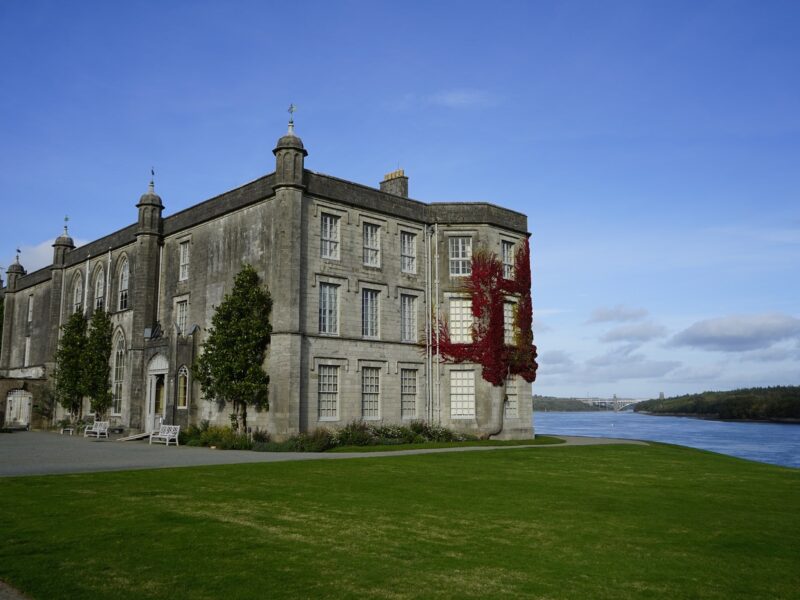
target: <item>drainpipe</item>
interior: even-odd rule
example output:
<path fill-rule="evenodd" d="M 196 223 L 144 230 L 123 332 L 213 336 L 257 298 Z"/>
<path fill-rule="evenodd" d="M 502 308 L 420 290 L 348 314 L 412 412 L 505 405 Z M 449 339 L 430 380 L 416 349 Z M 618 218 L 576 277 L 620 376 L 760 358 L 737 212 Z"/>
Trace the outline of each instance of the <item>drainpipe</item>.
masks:
<path fill-rule="evenodd" d="M 436 313 L 435 311 L 436 343 L 437 350 L 436 359 L 436 374 L 435 378 L 436 386 L 436 408 L 437 424 L 441 424 L 441 408 L 440 369 L 441 361 L 439 323 L 440 325 L 440 304 L 439 300 L 440 296 L 439 283 L 439 253 L 438 230 L 438 219 L 434 225 L 435 270 L 435 293 Z"/>

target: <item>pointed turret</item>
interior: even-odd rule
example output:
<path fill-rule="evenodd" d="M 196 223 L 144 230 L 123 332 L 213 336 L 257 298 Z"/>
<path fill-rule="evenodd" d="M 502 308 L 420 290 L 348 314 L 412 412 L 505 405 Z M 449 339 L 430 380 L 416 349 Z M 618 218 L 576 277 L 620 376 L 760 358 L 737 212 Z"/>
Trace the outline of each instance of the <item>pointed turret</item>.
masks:
<path fill-rule="evenodd" d="M 304 188 L 303 180 L 304 159 L 308 154 L 304 147 L 302 140 L 295 134 L 294 128 L 293 117 L 290 117 L 287 134 L 279 139 L 273 153 L 276 157 L 276 167 L 274 188 L 287 187 Z M 290 113 L 294 112 L 290 107 Z"/>
<path fill-rule="evenodd" d="M 69 235 L 67 226 L 65 222 L 63 233 L 53 242 L 53 266 L 64 266 L 66 253 L 75 248 L 74 240 Z"/>
<path fill-rule="evenodd" d="M 152 177 L 147 191 L 142 195 L 137 205 L 139 212 L 138 226 L 137 235 L 144 234 L 153 234 L 157 235 L 161 233 L 162 217 L 162 212 L 164 208 L 161 197 L 155 193 L 154 186 L 154 181 Z M 151 177 L 154 173 L 151 169 Z"/>
<path fill-rule="evenodd" d="M 6 270 L 7 282 L 7 287 L 9 291 L 14 291 L 16 288 L 16 283 L 18 278 L 26 274 L 25 268 L 21 265 L 19 257 L 19 251 L 17 251 L 15 262 L 10 265 Z"/>

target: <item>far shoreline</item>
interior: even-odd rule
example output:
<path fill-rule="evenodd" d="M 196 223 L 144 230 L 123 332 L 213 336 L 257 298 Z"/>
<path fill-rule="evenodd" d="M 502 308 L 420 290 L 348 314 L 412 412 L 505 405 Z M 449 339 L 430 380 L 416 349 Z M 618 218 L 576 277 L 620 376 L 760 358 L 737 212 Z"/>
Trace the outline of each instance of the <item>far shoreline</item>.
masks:
<path fill-rule="evenodd" d="M 757 423 L 791 424 L 796 425 L 800 424 L 800 419 L 784 418 L 762 419 L 731 419 L 721 418 L 717 415 L 704 415 L 693 413 L 652 412 L 648 411 L 632 411 L 636 413 L 651 416 L 664 416 L 683 417 L 726 422 Z"/>

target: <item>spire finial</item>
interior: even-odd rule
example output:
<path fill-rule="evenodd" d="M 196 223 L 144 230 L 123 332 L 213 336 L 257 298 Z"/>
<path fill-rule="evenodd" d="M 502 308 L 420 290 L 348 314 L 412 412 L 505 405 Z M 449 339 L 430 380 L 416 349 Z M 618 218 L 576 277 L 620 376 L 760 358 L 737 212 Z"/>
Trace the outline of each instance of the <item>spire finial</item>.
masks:
<path fill-rule="evenodd" d="M 65 215 L 64 220 L 64 234 L 65 236 L 68 235 L 68 223 L 69 219 L 68 215 Z"/>
<path fill-rule="evenodd" d="M 154 176 L 155 172 L 153 167 L 151 167 L 151 178 L 149 184 L 149 191 L 154 194 Z"/>
<path fill-rule="evenodd" d="M 289 106 L 288 111 L 290 115 L 288 126 L 288 134 L 293 136 L 295 135 L 294 130 L 293 114 L 296 112 L 297 108 L 292 102 Z"/>
<path fill-rule="evenodd" d="M 16 264 L 20 264 L 20 257 L 21 251 L 18 247 L 16 250 L 16 258 L 15 260 Z"/>

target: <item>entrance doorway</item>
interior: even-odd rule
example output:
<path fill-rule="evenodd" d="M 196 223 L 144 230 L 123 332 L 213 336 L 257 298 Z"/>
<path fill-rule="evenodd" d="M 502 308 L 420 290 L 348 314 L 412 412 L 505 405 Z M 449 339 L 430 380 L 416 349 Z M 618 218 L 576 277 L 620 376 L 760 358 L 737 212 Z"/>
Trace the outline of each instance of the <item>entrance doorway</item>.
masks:
<path fill-rule="evenodd" d="M 32 402 L 32 393 L 22 390 L 12 390 L 7 394 L 6 404 L 5 427 L 22 427 L 29 428 Z"/>
<path fill-rule="evenodd" d="M 165 416 L 166 404 L 166 380 L 168 369 L 168 361 L 164 356 L 159 354 L 154 357 L 150 362 L 148 367 L 147 404 L 145 423 L 145 432 L 149 433 L 159 429 Z"/>

